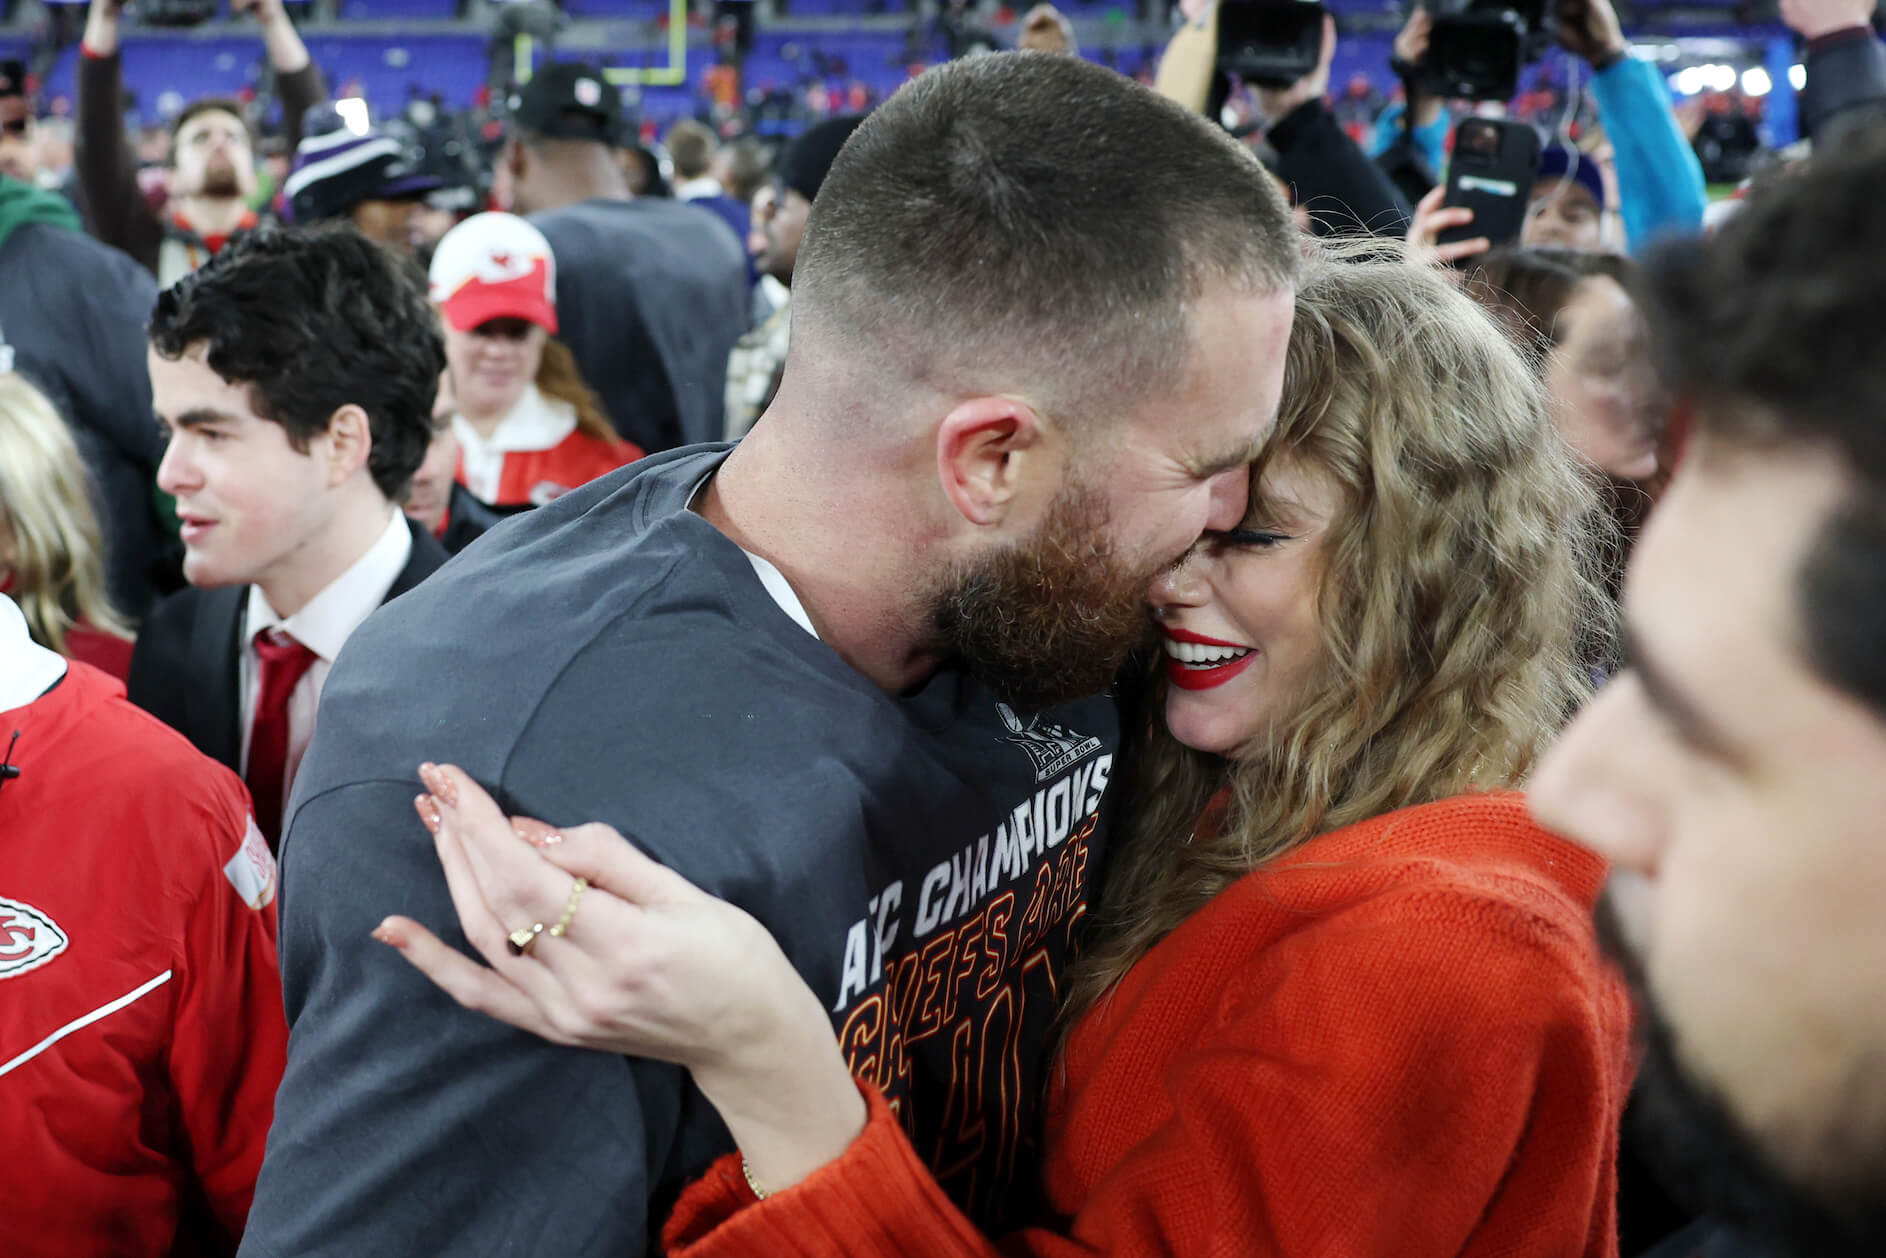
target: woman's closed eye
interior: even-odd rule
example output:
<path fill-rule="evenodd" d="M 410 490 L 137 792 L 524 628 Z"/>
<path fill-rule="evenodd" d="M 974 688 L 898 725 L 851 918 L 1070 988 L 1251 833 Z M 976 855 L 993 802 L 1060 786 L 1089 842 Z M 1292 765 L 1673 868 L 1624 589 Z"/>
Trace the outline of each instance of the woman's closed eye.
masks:
<path fill-rule="evenodd" d="M 1209 535 L 1220 544 L 1249 549 L 1265 549 L 1293 539 L 1288 534 L 1272 529 L 1245 528 L 1241 527 Z"/>

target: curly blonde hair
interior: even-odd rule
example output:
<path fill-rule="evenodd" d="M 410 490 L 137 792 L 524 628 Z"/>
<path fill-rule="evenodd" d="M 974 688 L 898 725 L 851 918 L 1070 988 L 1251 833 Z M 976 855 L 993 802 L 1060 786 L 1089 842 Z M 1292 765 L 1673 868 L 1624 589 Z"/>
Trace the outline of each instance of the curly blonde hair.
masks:
<path fill-rule="evenodd" d="M 1609 632 L 1612 613 L 1597 578 L 1597 484 L 1558 434 L 1531 368 L 1484 311 L 1433 270 L 1383 255 L 1378 243 L 1365 255 L 1322 248 L 1299 287 L 1279 420 L 1252 466 L 1252 516 L 1264 519 L 1263 473 L 1281 459 L 1320 475 L 1336 490 L 1336 509 L 1321 541 L 1317 617 L 1323 649 L 1304 704 L 1259 741 L 1227 758 L 1186 748 L 1165 730 L 1156 699 L 1131 751 L 1123 838 L 1096 920 L 1096 945 L 1071 976 L 1070 1016 L 1094 1004 L 1159 940 L 1230 883 L 1311 838 L 1405 806 L 1519 784 L 1593 684 L 1577 653 L 1582 634 Z M 1215 823 L 1194 834 L 1209 807 Z"/>
<path fill-rule="evenodd" d="M 0 574 L 12 576 L 11 596 L 20 607 L 34 641 L 53 651 L 66 654 L 68 633 L 79 624 L 126 639 L 132 636 L 107 596 L 101 528 L 91 498 L 85 469 L 70 431 L 48 399 L 18 374 L 0 374 L 0 526 L 0 542 L 11 543 L 0 555 Z"/>

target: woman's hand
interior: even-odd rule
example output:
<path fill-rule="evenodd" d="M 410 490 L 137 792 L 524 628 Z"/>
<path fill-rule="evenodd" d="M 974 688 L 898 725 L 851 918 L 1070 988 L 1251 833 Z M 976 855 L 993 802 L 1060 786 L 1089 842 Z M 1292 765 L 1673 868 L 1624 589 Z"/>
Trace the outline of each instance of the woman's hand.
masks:
<path fill-rule="evenodd" d="M 464 933 L 490 967 L 480 966 L 410 919 L 390 916 L 374 932 L 460 1004 L 559 1044 L 664 1060 L 687 1066 L 732 1130 L 760 1183 L 784 1188 L 840 1153 L 863 1127 L 865 1108 L 839 1053 L 825 1011 L 763 926 L 743 910 L 709 895 L 641 852 L 607 825 L 589 824 L 560 831 L 536 820 L 506 818 L 485 790 L 456 767 L 421 768 L 428 791 L 414 802 L 435 843 Z M 511 947 L 512 932 L 522 930 L 531 940 L 521 955 Z"/>
<path fill-rule="evenodd" d="M 1406 237 L 1412 256 L 1420 260 L 1439 265 L 1451 264 L 1461 259 L 1487 252 L 1490 247 L 1489 238 L 1482 236 L 1443 245 L 1435 243 L 1440 231 L 1470 223 L 1473 218 L 1473 211 L 1465 207 L 1449 207 L 1442 205 L 1447 190 L 1444 184 L 1433 188 L 1418 204 Z"/>

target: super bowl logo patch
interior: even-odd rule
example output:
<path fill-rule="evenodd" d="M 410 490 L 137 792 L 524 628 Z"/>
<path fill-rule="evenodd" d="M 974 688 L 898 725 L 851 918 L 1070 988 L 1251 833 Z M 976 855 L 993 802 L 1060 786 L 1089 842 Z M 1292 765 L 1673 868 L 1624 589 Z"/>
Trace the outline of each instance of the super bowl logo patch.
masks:
<path fill-rule="evenodd" d="M 23 974 L 47 963 L 67 948 L 69 939 L 54 921 L 32 905 L 0 897 L 0 981 Z"/>
<path fill-rule="evenodd" d="M 997 703 L 998 712 L 1008 732 L 1004 739 L 1022 748 L 1029 755 L 1040 783 L 1048 780 L 1103 747 L 1099 737 L 1083 735 L 1066 727 L 1042 722 L 1039 716 L 1032 716 L 1024 723 L 1015 711 L 1004 703 Z"/>
<path fill-rule="evenodd" d="M 277 866 L 265 839 L 252 816 L 247 821 L 244 841 L 238 851 L 224 866 L 224 874 L 246 905 L 257 910 L 264 908 L 274 899 L 277 882 Z"/>

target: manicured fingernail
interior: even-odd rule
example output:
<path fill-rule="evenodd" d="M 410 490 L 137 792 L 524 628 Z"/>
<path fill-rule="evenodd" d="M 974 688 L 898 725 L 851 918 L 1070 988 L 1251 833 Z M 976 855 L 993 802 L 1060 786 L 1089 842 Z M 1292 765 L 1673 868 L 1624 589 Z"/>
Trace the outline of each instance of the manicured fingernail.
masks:
<path fill-rule="evenodd" d="M 400 946 L 399 941 L 389 922 L 384 921 L 371 932 L 372 937 L 379 942 L 396 948 Z"/>
<path fill-rule="evenodd" d="M 512 825 L 514 834 L 527 843 L 540 849 L 556 845 L 563 841 L 563 837 L 559 831 L 545 823 L 531 818 L 513 818 Z"/>
<path fill-rule="evenodd" d="M 420 775 L 433 795 L 445 806 L 456 808 L 458 801 L 456 787 L 448 776 L 434 763 L 427 762 L 420 765 Z"/>
<path fill-rule="evenodd" d="M 430 794 L 420 794 L 414 798 L 414 806 L 422 822 L 434 836 L 438 836 L 442 823 L 442 819 L 435 800 Z"/>

